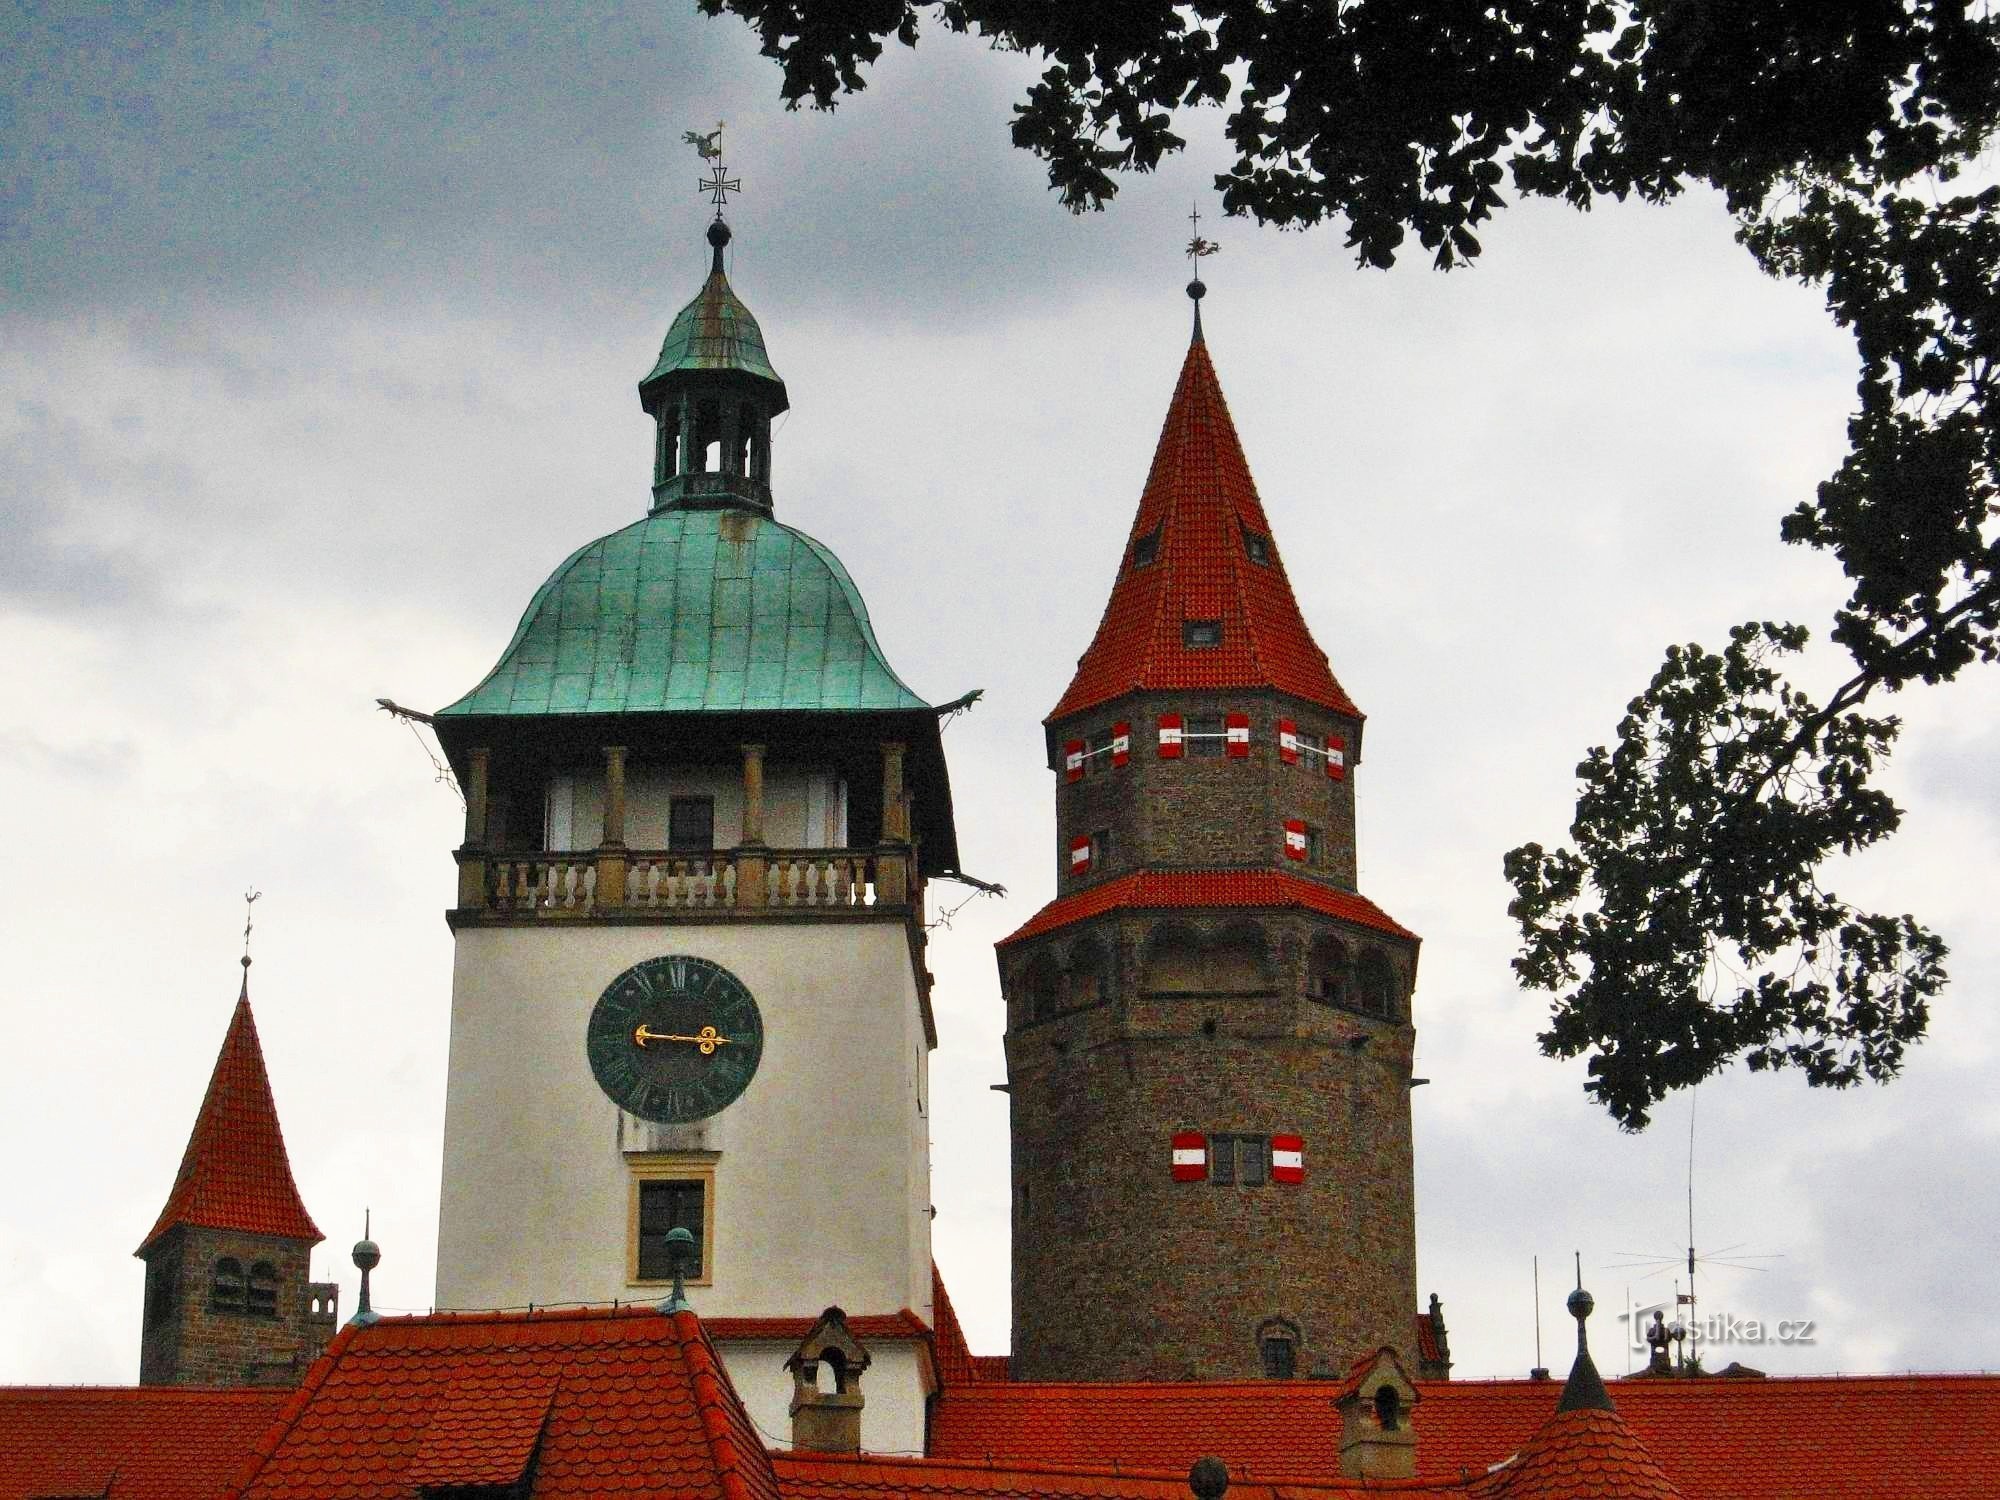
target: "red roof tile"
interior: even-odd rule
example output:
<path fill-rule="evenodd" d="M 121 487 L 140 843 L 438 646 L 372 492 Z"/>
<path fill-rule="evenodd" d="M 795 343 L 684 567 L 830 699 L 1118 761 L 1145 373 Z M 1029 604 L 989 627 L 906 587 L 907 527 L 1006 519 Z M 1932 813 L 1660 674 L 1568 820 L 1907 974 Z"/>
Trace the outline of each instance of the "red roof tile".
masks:
<path fill-rule="evenodd" d="M 824 1454 L 792 1450 L 771 1455 L 787 1500 L 903 1500 L 921 1496 L 964 1497 L 968 1500 L 1190 1500 L 1187 1470 L 1153 1470 L 1106 1466 L 1067 1467 L 1029 1462 L 983 1462 Z M 1463 1487 L 1419 1481 L 1344 1481 L 1335 1473 L 1280 1485 L 1259 1482 L 1232 1465 L 1228 1500 L 1345 1500 L 1349 1497 L 1386 1494 L 1409 1500 L 1465 1500 Z"/>
<path fill-rule="evenodd" d="M 933 1306 L 934 1328 L 933 1354 L 940 1385 L 947 1387 L 984 1379 L 977 1362 L 971 1352 L 935 1262 L 933 1268 Z"/>
<path fill-rule="evenodd" d="M 1049 718 L 1059 719 L 1138 689 L 1269 687 L 1359 718 L 1301 617 L 1204 343 L 1197 337 L 1189 347 L 1130 534 L 1133 542 L 1159 530 L 1156 560 L 1136 566 L 1129 543 L 1097 634 L 1080 660 L 1074 677 Z M 1190 648 L 1182 642 L 1186 619 L 1215 620 L 1222 626 L 1218 645 Z M 1251 562 L 1244 538 L 1246 530 L 1267 539 L 1269 562 Z"/>
<path fill-rule="evenodd" d="M 1623 1381 L 1609 1383 L 1624 1423 L 1688 1500 L 1918 1500 L 1985 1500 L 2000 1469 L 2000 1376 L 1915 1376 Z M 1331 1404 L 1336 1382 L 1289 1381 L 1197 1384 L 1102 1384 L 990 1383 L 945 1390 L 934 1407 L 932 1453 L 955 1460 L 1136 1468 L 1179 1473 L 1206 1451 L 1262 1480 L 1326 1475 L 1337 1466 L 1340 1424 Z M 1413 1412 L 1419 1477 L 1438 1483 L 1472 1479 L 1526 1446 L 1554 1413 L 1560 1382 L 1417 1382 L 1422 1402 Z"/>
<path fill-rule="evenodd" d="M 703 1326 L 715 1342 L 764 1341 L 802 1342 L 817 1324 L 818 1319 L 809 1317 L 711 1317 L 703 1320 Z M 846 1326 L 858 1341 L 928 1339 L 933 1333 L 916 1313 L 907 1308 L 892 1314 L 871 1314 L 846 1317 Z"/>
<path fill-rule="evenodd" d="M 1438 1343 L 1435 1330 L 1428 1315 L 1419 1312 L 1415 1318 L 1415 1344 L 1420 1362 L 1436 1363 L 1442 1359 L 1442 1352 Z"/>
<path fill-rule="evenodd" d="M 1004 946 L 1116 909 L 1227 907 L 1302 907 L 1332 915 L 1415 943 L 1417 938 L 1364 896 L 1278 871 L 1141 871 L 1122 876 L 1054 900 L 996 946 Z"/>
<path fill-rule="evenodd" d="M 278 1236 L 317 1244 L 324 1238 L 305 1209 L 293 1179 L 247 993 L 247 982 L 238 1000 L 169 1198 L 137 1253 L 142 1253 L 167 1231 L 182 1224 Z"/>
<path fill-rule="evenodd" d="M 426 1474 L 497 1474 L 518 1462 L 529 1431 L 540 1433 L 529 1497 L 673 1494 L 679 1500 L 781 1500 L 768 1457 L 699 1320 L 691 1312 L 667 1316 L 645 1309 L 594 1309 L 534 1314 L 447 1314 L 386 1320 L 369 1327 L 344 1329 L 246 1461 L 229 1494 L 248 1500 L 406 1500 Z"/>
<path fill-rule="evenodd" d="M 1477 1500 L 1684 1500 L 1683 1496 L 1615 1412 L 1595 1407 L 1559 1412 L 1550 1419 L 1519 1452 L 1471 1486 L 1468 1493 Z"/>
<path fill-rule="evenodd" d="M 111 1388 L 0 1387 L 0 1500 L 28 1500 L 32 1497 L 102 1495 L 108 1486 L 113 1500 L 209 1500 L 236 1471 L 259 1434 L 268 1428 L 289 1392 L 265 1390 L 228 1390 L 162 1386 Z"/>

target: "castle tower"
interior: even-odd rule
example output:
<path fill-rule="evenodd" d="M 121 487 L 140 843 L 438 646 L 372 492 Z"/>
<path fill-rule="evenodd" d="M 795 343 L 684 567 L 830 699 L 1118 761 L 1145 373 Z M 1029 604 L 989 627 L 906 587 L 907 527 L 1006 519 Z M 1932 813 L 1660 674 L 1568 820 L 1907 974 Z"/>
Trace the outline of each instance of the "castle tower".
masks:
<path fill-rule="evenodd" d="M 216 1385 L 296 1384 L 336 1330 L 337 1285 L 309 1280 L 309 1253 L 323 1238 L 301 1201 L 290 1167 L 247 993 L 246 976 L 171 1192 L 152 1229 L 135 1253 L 146 1265 L 140 1376 L 141 1384 Z"/>
<path fill-rule="evenodd" d="M 1012 1109 L 1014 1375 L 1031 1380 L 1221 1379 L 1305 1373 L 1388 1345 L 1414 1369 L 1414 1226 L 1409 1090 L 1417 939 L 1356 890 L 1355 794 L 1364 723 L 1301 617 L 1202 336 L 1198 302 L 1195 329 L 1100 627 L 1045 727 L 1056 792 L 1058 897 L 998 946 Z"/>
<path fill-rule="evenodd" d="M 827 547 L 773 518 L 770 423 L 789 395 L 723 265 L 730 229 L 717 218 L 708 280 L 675 319 L 639 394 L 654 427 L 651 505 L 640 519 L 576 550 L 535 594 L 497 666 L 433 721 L 467 799 L 455 905 L 452 1019 L 436 1295 L 442 1309 L 662 1299 L 675 1274 L 671 1230 L 691 1233 L 686 1298 L 706 1320 L 757 1319 L 782 1343 L 722 1345 L 737 1386 L 767 1432 L 787 1431 L 793 1386 L 782 1360 L 824 1308 L 839 1305 L 859 1317 L 931 1316 L 928 1054 L 935 1042 L 922 925 L 924 880 L 958 861 L 937 713 L 889 668 L 853 580 Z M 863 1446 L 904 1451 L 922 1448 L 926 1372 L 920 1330 L 900 1344 L 876 1339 Z"/>

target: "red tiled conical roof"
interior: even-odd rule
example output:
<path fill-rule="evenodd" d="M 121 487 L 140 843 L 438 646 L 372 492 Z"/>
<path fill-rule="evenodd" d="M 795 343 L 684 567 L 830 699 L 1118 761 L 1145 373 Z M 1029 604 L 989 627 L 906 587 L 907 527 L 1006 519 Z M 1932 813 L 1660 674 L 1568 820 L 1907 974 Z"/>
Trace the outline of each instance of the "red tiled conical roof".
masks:
<path fill-rule="evenodd" d="M 1682 1491 L 1674 1485 L 1614 1410 L 1599 1406 L 1557 1412 L 1519 1453 L 1493 1469 L 1468 1491 L 1479 1500 L 1682 1500 Z"/>
<path fill-rule="evenodd" d="M 324 1238 L 304 1207 L 293 1178 L 247 994 L 246 977 L 172 1189 L 158 1219 L 136 1253 L 142 1254 L 169 1229 L 182 1224 L 293 1238 L 317 1245 Z"/>
<path fill-rule="evenodd" d="M 1095 637 L 1080 660 L 1074 677 L 1049 719 L 1059 719 L 1137 689 L 1271 687 L 1358 719 L 1359 712 L 1337 682 L 1299 612 L 1203 340 L 1197 335 L 1189 348 L 1167 416 L 1117 579 Z M 1219 644 L 1185 646 L 1182 627 L 1186 620 L 1219 621 Z M 1158 532 L 1152 561 L 1138 562 L 1133 548 Z M 1244 533 L 1261 538 L 1269 561 L 1253 561 Z"/>

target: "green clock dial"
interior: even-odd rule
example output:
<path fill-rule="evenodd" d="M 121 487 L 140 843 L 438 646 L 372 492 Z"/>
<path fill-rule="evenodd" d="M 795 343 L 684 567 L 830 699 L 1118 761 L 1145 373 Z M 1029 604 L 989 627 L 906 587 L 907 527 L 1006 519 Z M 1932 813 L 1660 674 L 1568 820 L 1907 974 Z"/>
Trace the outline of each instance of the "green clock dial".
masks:
<path fill-rule="evenodd" d="M 586 1048 L 593 1075 L 606 1094 L 628 1112 L 649 1120 L 671 1123 L 695 1121 L 717 1113 L 742 1094 L 757 1070 L 763 1043 L 761 1016 L 752 994 L 734 974 L 710 961 L 684 954 L 647 959 L 620 974 L 598 998 L 587 1028 Z"/>

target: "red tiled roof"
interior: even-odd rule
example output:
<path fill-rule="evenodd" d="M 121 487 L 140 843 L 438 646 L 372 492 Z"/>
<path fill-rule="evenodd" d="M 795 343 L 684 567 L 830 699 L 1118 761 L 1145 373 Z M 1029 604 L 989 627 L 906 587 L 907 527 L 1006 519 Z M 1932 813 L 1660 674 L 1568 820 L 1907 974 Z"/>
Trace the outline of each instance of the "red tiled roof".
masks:
<path fill-rule="evenodd" d="M 988 1462 L 825 1454 L 797 1450 L 773 1453 L 772 1459 L 787 1500 L 914 1500 L 918 1497 L 962 1497 L 966 1500 L 1189 1500 L 1188 1472 L 1103 1466 L 1069 1467 L 1029 1462 Z M 1344 1481 L 1331 1469 L 1317 1479 L 1291 1480 L 1281 1485 L 1261 1483 L 1232 1465 L 1228 1500 L 1338 1500 L 1385 1493 L 1408 1500 L 1465 1500 L 1463 1487 L 1422 1481 Z"/>
<path fill-rule="evenodd" d="M 1197 337 L 1187 352 L 1131 532 L 1133 542 L 1159 529 L 1157 560 L 1135 567 L 1129 543 L 1097 633 L 1049 720 L 1059 719 L 1138 689 L 1270 687 L 1359 719 L 1300 615 L 1203 340 Z M 1191 648 L 1182 643 L 1186 619 L 1219 620 L 1222 638 L 1217 645 Z M 1247 530 L 1268 539 L 1269 563 L 1251 562 L 1242 534 Z"/>
<path fill-rule="evenodd" d="M 1012 1379 L 1010 1355 L 971 1355 L 971 1362 L 974 1378 L 981 1381 L 1006 1381 Z"/>
<path fill-rule="evenodd" d="M 0 1500 L 29 1500 L 33 1497 L 103 1495 L 109 1485 L 111 1500 L 209 1500 L 236 1471 L 258 1435 L 270 1426 L 288 1391 L 152 1387 L 0 1387 Z"/>
<path fill-rule="evenodd" d="M 529 1497 L 673 1494 L 679 1500 L 781 1500 L 768 1455 L 696 1316 L 637 1309 L 596 1309 L 533 1314 L 447 1314 L 385 1320 L 370 1327 L 343 1329 L 245 1461 L 229 1494 L 247 1500 L 405 1500 L 427 1474 L 519 1474 L 529 1432 L 540 1435 Z"/>
<path fill-rule="evenodd" d="M 1442 1352 L 1438 1344 L 1435 1330 L 1427 1314 L 1418 1313 L 1415 1318 L 1415 1344 L 1420 1362 L 1437 1363 L 1442 1359 Z"/>
<path fill-rule="evenodd" d="M 1470 1487 L 1467 1494 L 1479 1500 L 1673 1500 L 1685 1499 L 1614 1410 L 1582 1408 L 1555 1414 L 1517 1455 Z"/>
<path fill-rule="evenodd" d="M 1057 898 L 996 945 L 1001 947 L 1116 909 L 1227 907 L 1302 907 L 1332 915 L 1415 943 L 1417 938 L 1364 896 L 1278 871 L 1139 871 Z"/>
<path fill-rule="evenodd" d="M 182 1224 L 278 1236 L 317 1244 L 324 1238 L 305 1209 L 293 1179 L 247 993 L 247 981 L 238 1000 L 169 1197 L 137 1253 L 142 1253 L 167 1231 Z"/>
<path fill-rule="evenodd" d="M 1620 1417 L 1688 1500 L 1918 1500 L 1986 1500 L 2000 1468 L 2000 1376 L 1901 1376 L 1609 1382 Z M 954 1460 L 1138 1468 L 1178 1474 L 1205 1451 L 1261 1480 L 1328 1475 L 1337 1465 L 1340 1421 L 1330 1405 L 1336 1382 L 1289 1381 L 1199 1384 L 1109 1384 L 989 1383 L 945 1391 L 934 1406 L 932 1452 Z M 1413 1412 L 1419 1477 L 1437 1484 L 1475 1477 L 1526 1446 L 1554 1412 L 1561 1382 L 1417 1382 L 1422 1401 Z"/>
<path fill-rule="evenodd" d="M 802 1342 L 818 1323 L 815 1317 L 711 1317 L 703 1320 L 703 1325 L 712 1340 L 719 1342 L 750 1341 L 781 1341 L 796 1344 Z M 931 1331 L 916 1313 L 907 1308 L 892 1314 L 871 1314 L 846 1317 L 846 1326 L 853 1336 L 864 1343 L 872 1339 L 930 1339 Z"/>
<path fill-rule="evenodd" d="M 937 1267 L 933 1262 L 933 1306 L 934 1328 L 933 1353 L 940 1385 L 948 1387 L 988 1378 L 981 1373 L 978 1362 L 971 1352 Z"/>

